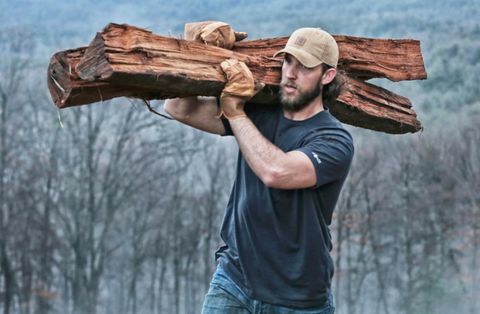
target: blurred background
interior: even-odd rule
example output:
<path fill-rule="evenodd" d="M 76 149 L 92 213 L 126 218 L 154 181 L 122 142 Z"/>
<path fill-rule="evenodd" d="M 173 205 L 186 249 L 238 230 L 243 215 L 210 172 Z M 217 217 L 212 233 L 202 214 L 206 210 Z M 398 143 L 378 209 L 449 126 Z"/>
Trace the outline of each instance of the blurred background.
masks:
<path fill-rule="evenodd" d="M 0 0 L 0 313 L 77 313 L 81 314 L 126 313 L 199 313 L 215 265 L 214 252 L 221 243 L 219 231 L 233 178 L 238 149 L 234 139 L 206 134 L 150 113 L 140 101 L 122 98 L 97 104 L 59 110 L 54 106 L 47 89 L 47 68 L 50 58 L 55 52 L 87 45 L 108 22 L 125 23 L 149 29 L 157 34 L 181 37 L 184 23 L 211 19 L 229 22 L 236 30 L 249 32 L 249 39 L 288 36 L 295 28 L 307 26 L 321 27 L 334 34 L 381 38 L 411 38 L 420 40 L 428 76 L 428 80 L 392 83 L 378 78 L 374 82 L 410 99 L 425 129 L 417 134 L 390 135 L 350 126 L 356 150 L 350 174 L 337 205 L 331 230 L 334 237 L 333 257 L 336 266 L 333 284 L 338 314 L 372 313 L 480 313 L 480 80 L 480 2 L 457 0 L 422 1 L 418 0 L 390 1 L 375 0 L 333 1 L 220 1 L 111 1 Z M 154 101 L 151 105 L 160 110 L 163 101 Z"/>

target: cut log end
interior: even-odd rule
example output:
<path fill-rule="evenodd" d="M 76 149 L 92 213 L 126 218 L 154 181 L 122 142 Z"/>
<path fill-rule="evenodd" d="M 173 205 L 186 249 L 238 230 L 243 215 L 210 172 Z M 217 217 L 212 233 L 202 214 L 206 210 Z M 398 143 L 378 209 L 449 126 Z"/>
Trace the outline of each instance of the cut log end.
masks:
<path fill-rule="evenodd" d="M 68 71 L 71 63 L 68 59 L 68 52 L 60 52 L 52 56 L 49 66 L 47 70 L 47 84 L 51 95 L 54 102 L 56 106 L 62 108 L 69 97 L 71 91 L 70 80 Z"/>

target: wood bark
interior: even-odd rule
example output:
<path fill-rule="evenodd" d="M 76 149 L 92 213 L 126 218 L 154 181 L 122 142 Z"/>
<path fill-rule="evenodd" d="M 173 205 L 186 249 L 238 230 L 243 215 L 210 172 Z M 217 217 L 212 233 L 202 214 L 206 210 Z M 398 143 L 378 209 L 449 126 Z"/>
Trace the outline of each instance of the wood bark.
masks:
<path fill-rule="evenodd" d="M 372 78 L 386 78 L 392 81 L 412 80 L 427 79 L 427 74 L 425 69 L 419 41 L 411 39 L 378 39 L 339 35 L 333 35 L 339 47 L 339 62 L 338 67 L 350 76 L 366 80 Z M 279 38 L 260 39 L 256 40 L 237 42 L 234 47 L 233 51 L 244 54 L 255 56 L 272 57 L 276 51 L 283 49 L 289 37 L 281 37 Z"/>
<path fill-rule="evenodd" d="M 118 97 L 132 97 L 144 99 L 159 99 L 163 96 L 157 91 L 139 87 L 132 88 L 127 85 L 119 84 L 116 85 L 109 82 L 95 81 L 86 81 L 81 79 L 78 75 L 75 69 L 77 64 L 83 56 L 87 47 L 80 47 L 80 48 L 63 51 L 56 53 L 51 59 L 48 71 L 48 76 L 47 80 L 51 96 L 55 104 L 60 108 L 89 104 Z"/>
<path fill-rule="evenodd" d="M 224 60 L 233 57 L 245 62 L 251 70 L 256 80 L 265 83 L 267 87 L 251 100 L 260 105 L 278 102 L 278 86 L 281 76 L 281 59 L 270 57 L 276 51 L 285 45 L 287 38 L 262 39 L 254 41 L 237 43 L 233 51 L 179 39 L 155 35 L 146 30 L 126 25 L 109 24 L 92 42 L 89 46 L 57 53 L 51 59 L 48 75 L 49 87 L 54 101 L 60 108 L 105 100 L 121 96 L 133 97 L 145 99 L 160 99 L 191 96 L 191 95 L 218 96 L 226 82 L 219 64 Z M 411 107 L 410 101 L 406 98 L 374 85 L 363 82 L 363 79 L 373 77 L 386 77 L 392 80 L 407 79 L 420 79 L 426 76 L 420 51 L 418 41 L 408 40 L 382 40 L 359 38 L 344 36 L 336 36 L 341 50 L 339 69 L 344 71 L 345 88 L 334 104 L 330 104 L 331 111 L 342 122 L 366 128 L 389 133 L 400 133 L 415 132 L 421 129 L 421 125 Z M 390 51 L 399 58 L 384 56 Z"/>

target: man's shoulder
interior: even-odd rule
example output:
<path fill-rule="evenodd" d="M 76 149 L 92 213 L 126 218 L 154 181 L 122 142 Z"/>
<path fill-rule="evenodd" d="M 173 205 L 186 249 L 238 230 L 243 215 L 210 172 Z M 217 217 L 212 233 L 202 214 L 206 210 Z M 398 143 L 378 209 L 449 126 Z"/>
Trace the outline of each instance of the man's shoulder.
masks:
<path fill-rule="evenodd" d="M 327 109 L 322 115 L 321 119 L 318 119 L 317 123 L 310 125 L 310 129 L 308 133 L 307 141 L 324 140 L 331 140 L 341 142 L 349 146 L 353 149 L 353 138 L 351 134 L 343 124 Z"/>

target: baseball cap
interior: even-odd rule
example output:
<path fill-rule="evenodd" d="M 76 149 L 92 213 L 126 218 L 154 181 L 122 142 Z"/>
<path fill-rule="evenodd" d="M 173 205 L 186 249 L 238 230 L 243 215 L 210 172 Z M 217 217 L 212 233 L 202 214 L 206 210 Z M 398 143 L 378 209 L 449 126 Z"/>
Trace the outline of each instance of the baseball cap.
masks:
<path fill-rule="evenodd" d="M 317 66 L 322 63 L 324 63 L 336 68 L 337 66 L 339 54 L 338 46 L 334 38 L 327 32 L 319 28 L 300 28 L 293 32 L 289 38 L 284 49 L 278 51 L 273 55 L 275 57 L 282 53 L 288 53 L 297 58 L 300 63 L 309 68 Z"/>

